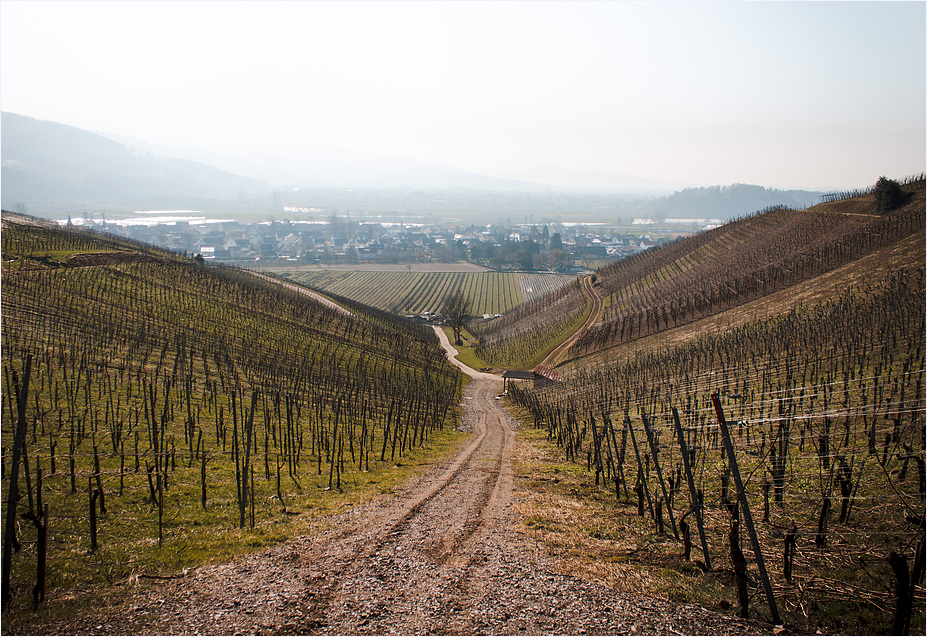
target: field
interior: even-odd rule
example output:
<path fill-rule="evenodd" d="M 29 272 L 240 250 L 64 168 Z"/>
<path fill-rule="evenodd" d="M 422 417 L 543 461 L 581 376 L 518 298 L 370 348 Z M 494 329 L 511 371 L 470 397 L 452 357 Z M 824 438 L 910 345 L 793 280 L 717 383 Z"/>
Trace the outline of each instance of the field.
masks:
<path fill-rule="evenodd" d="M 286 276 L 304 273 L 334 271 L 357 272 L 371 271 L 390 272 L 488 272 L 493 270 L 467 261 L 459 261 L 452 263 L 430 262 L 418 262 L 401 264 L 375 263 L 356 263 L 276 266 L 260 266 L 261 270 Z"/>
<path fill-rule="evenodd" d="M 547 274 L 484 272 L 420 272 L 394 271 L 343 271 L 285 272 L 284 276 L 313 289 L 361 302 L 386 311 L 398 314 L 418 314 L 439 312 L 444 299 L 456 290 L 460 290 L 471 302 L 471 314 L 475 316 L 502 314 L 553 291 L 573 281 L 573 277 Z"/>
<path fill-rule="evenodd" d="M 353 306 L 348 316 L 242 271 L 200 266 L 194 260 L 85 232 L 70 232 L 28 218 L 3 215 L 3 447 L 4 503 L 17 475 L 19 499 L 12 510 L 6 507 L 5 550 L 12 545 L 10 595 L 18 608 L 42 599 L 47 590 L 126 581 L 130 576 L 154 576 L 285 539 L 313 524 L 313 511 L 331 511 L 370 491 L 388 490 L 409 473 L 403 467 L 446 449 L 453 439 L 462 379 L 448 363 L 433 332 L 369 308 Z"/>

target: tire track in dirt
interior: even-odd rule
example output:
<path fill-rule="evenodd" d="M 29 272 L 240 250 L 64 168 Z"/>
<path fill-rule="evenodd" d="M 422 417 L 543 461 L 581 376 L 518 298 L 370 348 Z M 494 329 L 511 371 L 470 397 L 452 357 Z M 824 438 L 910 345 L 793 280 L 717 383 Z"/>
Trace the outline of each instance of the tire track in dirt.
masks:
<path fill-rule="evenodd" d="M 418 497 L 407 510 L 352 559 L 349 566 L 333 577 L 324 597 L 317 599 L 304 630 L 331 632 L 406 632 L 416 625 L 414 632 L 436 632 L 455 603 L 461 580 L 467 576 L 475 544 L 490 531 L 498 528 L 503 519 L 502 507 L 510 504 L 512 476 L 505 463 L 514 435 L 495 398 L 499 388 L 496 381 L 481 380 L 471 384 L 466 399 L 476 433 L 474 441 L 464 449 L 447 471 Z"/>

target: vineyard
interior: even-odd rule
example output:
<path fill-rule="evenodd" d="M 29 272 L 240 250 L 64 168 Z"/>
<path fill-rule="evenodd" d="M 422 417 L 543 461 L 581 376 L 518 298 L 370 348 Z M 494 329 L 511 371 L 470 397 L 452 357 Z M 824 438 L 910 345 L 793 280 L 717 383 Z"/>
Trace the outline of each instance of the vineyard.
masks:
<path fill-rule="evenodd" d="M 806 210 L 770 209 L 735 220 L 723 226 L 652 249 L 613 264 L 598 272 L 599 290 L 606 308 L 602 318 L 573 345 L 571 357 L 584 356 L 682 326 L 753 302 L 807 280 L 812 279 L 907 238 L 924 236 L 924 179 L 922 175 L 899 184 L 897 207 L 881 213 L 874 188 L 855 199 L 822 204 Z M 578 312 L 587 299 L 577 292 L 568 299 L 557 297 L 527 307 L 480 330 L 487 347 L 506 340 L 508 348 L 534 352 L 539 345 L 530 332 L 540 324 L 555 323 L 553 302 L 560 304 L 557 313 Z M 493 351 L 487 351 L 483 359 L 497 364 Z"/>
<path fill-rule="evenodd" d="M 103 235 L 61 229 L 30 218 L 4 213 L 2 239 L 3 265 L 2 330 L 4 504 L 11 492 L 16 506 L 4 507 L 4 604 L 40 603 L 48 588 L 124 580 L 132 573 L 157 573 L 229 554 L 238 545 L 261 546 L 284 538 L 303 512 L 379 477 L 450 436 L 455 424 L 462 380 L 446 358 L 432 330 L 356 304 L 348 316 L 242 271 L 212 267 Z"/>
<path fill-rule="evenodd" d="M 535 389 L 514 387 L 509 396 L 570 462 L 583 465 L 598 490 L 611 495 L 626 538 L 637 538 L 632 558 L 646 568 L 662 567 L 700 604 L 718 603 L 705 592 L 719 585 L 742 616 L 754 616 L 804 632 L 924 634 L 925 446 L 925 362 L 924 181 L 905 183 L 905 194 L 896 209 L 879 210 L 873 191 L 806 211 L 771 210 L 615 265 L 599 274 L 611 303 L 610 314 L 572 353 L 597 362 L 567 369 L 568 382 Z M 839 286 L 832 278 L 828 294 L 780 308 L 762 304 L 778 289 L 799 296 L 799 284 L 841 267 L 871 267 L 877 256 L 885 267 L 863 284 Z M 674 328 L 749 303 L 755 318 L 709 330 Z"/>
<path fill-rule="evenodd" d="M 585 318 L 587 311 L 586 299 L 578 279 L 571 284 L 524 305 L 505 315 L 483 324 L 476 324 L 470 329 L 479 341 L 474 353 L 483 360 L 502 367 L 532 367 L 540 363 L 544 355 L 564 337 L 578 328 Z"/>
<path fill-rule="evenodd" d="M 471 314 L 477 316 L 505 313 L 523 304 L 552 292 L 573 281 L 573 277 L 545 274 L 487 272 L 398 272 L 364 271 L 324 271 L 293 274 L 289 278 L 308 287 L 344 298 L 352 299 L 385 311 L 401 314 L 439 313 L 443 300 L 459 289 L 471 302 Z"/>
<path fill-rule="evenodd" d="M 545 471 L 571 475 L 577 496 L 607 504 L 609 516 L 579 530 L 598 541 L 590 572 L 612 571 L 635 583 L 663 578 L 671 599 L 756 618 L 798 633 L 925 633 L 925 575 L 927 353 L 925 180 L 922 176 L 898 183 L 888 180 L 804 210 L 771 208 L 608 266 L 588 279 L 498 272 L 311 272 L 288 277 L 337 299 L 342 308 L 327 307 L 277 280 L 235 269 L 209 266 L 153 247 L 4 212 L 2 222 L 2 356 L 3 608 L 24 614 L 40 608 L 47 593 L 171 576 L 185 568 L 284 540 L 319 524 L 317 515 L 350 507 L 364 489 L 390 491 L 414 466 L 456 442 L 463 378 L 448 362 L 432 328 L 401 319 L 397 314 L 435 312 L 456 291 L 470 299 L 472 314 L 505 314 L 470 326 L 476 356 L 495 367 L 532 368 L 559 343 L 568 348 L 553 382 L 509 386 L 506 403 L 556 458 Z M 526 532 L 554 532 L 542 516 L 524 519 Z M 574 541 L 560 557 L 581 551 Z"/>

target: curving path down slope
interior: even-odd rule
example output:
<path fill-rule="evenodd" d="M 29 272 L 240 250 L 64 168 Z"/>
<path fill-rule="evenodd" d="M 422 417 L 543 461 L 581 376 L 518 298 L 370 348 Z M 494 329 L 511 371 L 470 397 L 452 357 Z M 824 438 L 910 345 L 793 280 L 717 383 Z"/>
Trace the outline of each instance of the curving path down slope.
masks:
<path fill-rule="evenodd" d="M 535 369 L 541 368 L 552 369 L 557 365 L 561 357 L 582 335 L 586 331 L 600 319 L 603 309 L 603 304 L 594 285 L 593 276 L 587 276 L 583 278 L 583 290 L 586 295 L 592 302 L 592 308 L 589 315 L 583 325 L 572 335 L 565 341 L 554 349 Z"/>

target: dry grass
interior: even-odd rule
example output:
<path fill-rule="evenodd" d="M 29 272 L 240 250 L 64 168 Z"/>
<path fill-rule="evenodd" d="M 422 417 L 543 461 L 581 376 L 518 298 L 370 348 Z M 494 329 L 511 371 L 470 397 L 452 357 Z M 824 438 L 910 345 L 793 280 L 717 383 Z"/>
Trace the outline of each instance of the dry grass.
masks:
<path fill-rule="evenodd" d="M 892 272 L 902 268 L 923 266 L 927 257 L 923 236 L 912 236 L 890 247 L 846 264 L 827 273 L 748 303 L 682 326 L 661 332 L 569 361 L 566 368 L 585 368 L 634 357 L 637 351 L 645 352 L 680 345 L 706 334 L 718 334 L 730 329 L 740 327 L 752 321 L 780 315 L 801 306 L 807 306 L 835 298 L 853 287 L 875 286 L 887 279 Z"/>
<path fill-rule="evenodd" d="M 545 432 L 527 428 L 520 431 L 514 460 L 518 477 L 517 508 L 522 517 L 518 530 L 527 538 L 542 544 L 558 558 L 558 566 L 562 571 L 603 583 L 613 589 L 627 593 L 667 599 L 683 603 L 695 603 L 720 612 L 737 603 L 731 573 L 723 568 L 707 574 L 695 563 L 683 561 L 682 544 L 671 536 L 655 534 L 651 521 L 637 516 L 636 504 L 616 499 L 614 493 L 596 485 L 584 466 L 564 461 L 559 450 L 546 440 Z M 698 550 L 693 547 L 693 559 Z"/>
<path fill-rule="evenodd" d="M 514 459 L 517 478 L 516 508 L 522 517 L 516 528 L 528 541 L 538 543 L 556 556 L 560 571 L 592 580 L 626 593 L 700 605 L 716 612 L 734 615 L 738 608 L 727 535 L 729 515 L 714 505 L 703 510 L 713 570 L 705 571 L 698 536 L 693 524 L 691 562 L 683 559 L 683 542 L 674 538 L 667 518 L 665 535 L 656 534 L 651 518 L 637 515 L 637 505 L 622 494 L 617 498 L 611 486 L 595 485 L 594 475 L 585 465 L 565 461 L 562 451 L 546 439 L 546 431 L 526 427 L 520 430 Z M 799 534 L 793 581 L 787 584 L 780 574 L 783 531 L 792 521 L 773 509 L 769 523 L 760 525 L 760 544 L 768 565 L 780 616 L 788 630 L 803 633 L 872 634 L 884 631 L 890 625 L 894 608 L 891 571 L 875 537 L 861 545 L 857 536 L 861 533 L 878 533 L 887 531 L 868 517 L 843 525 L 832 525 L 827 551 L 815 550 L 813 536 Z M 770 622 L 770 613 L 756 570 L 753 554 L 743 531 L 741 541 L 750 567 L 750 616 Z M 925 624 L 923 587 L 918 587 L 911 634 L 923 634 Z M 514 416 L 527 425 L 532 417 L 516 407 L 509 407 Z M 885 585 L 881 590 L 873 587 L 873 578 Z"/>

